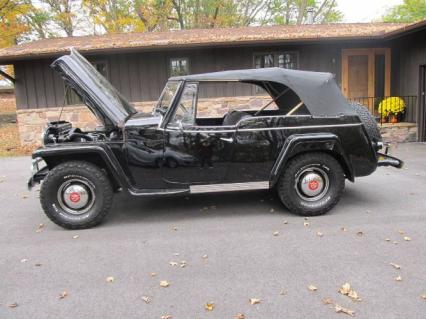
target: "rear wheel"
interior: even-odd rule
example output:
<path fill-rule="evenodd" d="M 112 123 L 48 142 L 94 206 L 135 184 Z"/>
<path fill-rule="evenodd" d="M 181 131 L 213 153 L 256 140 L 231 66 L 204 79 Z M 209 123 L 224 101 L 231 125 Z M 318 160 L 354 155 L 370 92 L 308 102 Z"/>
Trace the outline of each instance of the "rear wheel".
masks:
<path fill-rule="evenodd" d="M 283 203 L 291 212 L 304 216 L 313 216 L 325 214 L 337 204 L 340 199 L 344 189 L 345 183 L 345 178 L 343 170 L 338 161 L 333 157 L 325 153 L 306 153 L 291 159 L 285 167 L 277 186 L 278 195 Z"/>
<path fill-rule="evenodd" d="M 72 229 L 80 229 L 93 227 L 101 223 L 107 214 L 112 204 L 113 196 L 113 192 L 111 184 L 106 174 L 98 167 L 90 163 L 81 161 L 73 161 L 60 164 L 50 171 L 48 175 L 43 181 L 40 192 L 40 200 L 44 211 L 49 218 L 55 223 L 63 228 Z"/>

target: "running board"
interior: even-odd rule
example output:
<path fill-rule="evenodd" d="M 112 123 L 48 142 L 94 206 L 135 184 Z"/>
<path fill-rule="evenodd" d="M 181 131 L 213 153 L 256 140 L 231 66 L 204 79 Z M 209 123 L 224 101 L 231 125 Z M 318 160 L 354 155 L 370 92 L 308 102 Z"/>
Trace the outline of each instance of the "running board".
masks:
<path fill-rule="evenodd" d="M 235 191 L 252 190 L 265 189 L 269 189 L 269 181 L 264 182 L 258 182 L 236 183 L 215 184 L 205 185 L 194 185 L 190 186 L 190 193 L 193 194 L 201 193 L 224 192 Z"/>

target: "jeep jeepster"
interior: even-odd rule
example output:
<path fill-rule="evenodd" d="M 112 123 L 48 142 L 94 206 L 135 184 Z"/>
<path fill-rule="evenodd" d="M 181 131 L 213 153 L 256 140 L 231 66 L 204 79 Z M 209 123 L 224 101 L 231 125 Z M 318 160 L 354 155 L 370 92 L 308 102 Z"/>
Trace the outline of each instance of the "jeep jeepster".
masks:
<path fill-rule="evenodd" d="M 121 191 L 133 196 L 155 196 L 252 189 L 270 189 L 276 191 L 281 201 L 291 212 L 305 216 L 324 214 L 336 205 L 342 195 L 346 179 L 352 182 L 358 177 L 369 175 L 379 166 L 402 167 L 402 161 L 379 151 L 382 147 L 382 140 L 374 117 L 363 106 L 349 103 L 339 89 L 332 74 L 272 68 L 227 71 L 175 77 L 170 78 L 151 113 L 138 112 L 91 64 L 76 51 L 72 49 L 70 54 L 58 58 L 52 66 L 95 115 L 102 126 L 94 131 L 85 131 L 72 127 L 71 123 L 59 120 L 48 124 L 43 136 L 43 146 L 33 153 L 32 175 L 29 181 L 29 187 L 41 182 L 40 199 L 43 210 L 53 222 L 65 228 L 75 229 L 95 226 L 102 221 L 110 209 L 115 193 Z M 231 83 L 233 88 L 226 93 L 243 95 L 248 92 L 237 92 L 239 84 L 249 84 L 267 93 L 270 101 L 266 101 L 255 110 L 230 109 L 220 117 L 199 117 L 201 84 L 222 84 Z"/>

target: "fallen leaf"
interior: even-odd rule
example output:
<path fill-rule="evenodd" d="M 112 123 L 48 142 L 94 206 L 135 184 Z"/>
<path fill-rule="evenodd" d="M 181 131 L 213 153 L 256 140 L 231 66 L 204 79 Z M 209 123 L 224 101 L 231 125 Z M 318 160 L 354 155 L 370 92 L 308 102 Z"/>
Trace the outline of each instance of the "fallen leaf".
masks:
<path fill-rule="evenodd" d="M 335 304 L 335 309 L 336 313 L 343 313 L 348 315 L 353 316 L 355 315 L 355 311 L 345 308 L 337 304 Z"/>
<path fill-rule="evenodd" d="M 205 304 L 204 307 L 207 311 L 213 311 L 214 307 L 215 309 L 215 304 L 213 302 L 209 302 Z"/>
<path fill-rule="evenodd" d="M 251 305 L 253 305 L 261 303 L 261 299 L 255 298 L 250 298 L 249 301 Z"/>
<path fill-rule="evenodd" d="M 406 233 L 402 230 L 399 230 L 398 233 L 402 235 Z"/>
<path fill-rule="evenodd" d="M 322 301 L 322 303 L 326 305 L 333 304 L 333 300 L 330 298 L 323 298 Z"/>
<path fill-rule="evenodd" d="M 397 264 L 393 263 L 390 263 L 390 265 L 397 269 L 401 269 L 401 266 Z"/>
<path fill-rule="evenodd" d="M 402 277 L 401 276 L 397 276 L 395 279 L 395 281 L 399 281 L 397 282 L 402 281 Z"/>
<path fill-rule="evenodd" d="M 372 212 L 370 210 L 366 210 L 366 213 L 369 214 Z"/>
<path fill-rule="evenodd" d="M 142 296 L 142 300 L 147 304 L 150 304 L 152 300 L 150 297 L 146 296 Z"/>
<path fill-rule="evenodd" d="M 273 231 L 273 236 L 278 236 L 279 235 L 279 231 L 275 231 L 274 233 Z"/>
<path fill-rule="evenodd" d="M 38 233 L 42 231 L 44 227 L 44 225 L 45 224 L 41 223 L 37 226 L 36 232 Z"/>
<path fill-rule="evenodd" d="M 288 224 L 288 222 L 289 221 L 285 220 L 284 219 L 283 224 Z"/>
<path fill-rule="evenodd" d="M 426 300 L 426 294 L 422 294 L 424 295 L 421 295 L 421 298 Z"/>
<path fill-rule="evenodd" d="M 315 234 L 319 237 L 323 237 L 324 234 L 321 232 L 319 231 Z"/>
<path fill-rule="evenodd" d="M 405 236 L 404 239 L 406 241 L 411 241 L 411 238 L 407 236 Z"/>
<path fill-rule="evenodd" d="M 339 229 L 341 229 L 341 231 L 346 232 L 347 230 L 347 228 L 343 226 Z"/>
<path fill-rule="evenodd" d="M 71 238 L 75 239 L 79 238 L 79 235 L 75 235 Z"/>
<path fill-rule="evenodd" d="M 206 254 L 201 257 L 204 259 L 208 259 L 208 255 Z"/>
<path fill-rule="evenodd" d="M 67 297 L 68 295 L 67 291 L 64 291 L 60 293 L 59 298 L 59 299 L 63 299 Z"/>
<path fill-rule="evenodd" d="M 29 196 L 27 194 L 23 194 L 20 196 L 24 199 L 28 198 Z"/>
<path fill-rule="evenodd" d="M 308 286 L 308 289 L 311 291 L 316 291 L 317 289 L 317 287 L 311 284 L 311 285 Z"/>
<path fill-rule="evenodd" d="M 309 227 L 310 225 L 310 223 L 308 222 L 304 222 L 304 224 L 302 224 L 306 227 Z"/>
<path fill-rule="evenodd" d="M 245 319 L 245 318 L 244 314 L 238 314 L 233 318 L 236 319 Z"/>
<path fill-rule="evenodd" d="M 305 220 L 309 220 L 309 217 L 304 217 Z"/>
<path fill-rule="evenodd" d="M 180 255 L 179 253 L 174 253 L 173 255 L 176 257 Z"/>
<path fill-rule="evenodd" d="M 178 266 L 178 263 L 174 261 L 170 261 L 172 262 L 169 262 L 170 266 Z"/>
<path fill-rule="evenodd" d="M 393 244 L 397 245 L 399 243 L 397 241 L 393 241 Z"/>
<path fill-rule="evenodd" d="M 174 226 L 171 228 L 175 231 L 177 231 L 179 229 L 175 226 Z"/>
<path fill-rule="evenodd" d="M 287 293 L 287 291 L 283 289 L 281 289 L 279 294 L 282 295 L 286 295 Z"/>
<path fill-rule="evenodd" d="M 186 261 L 182 260 L 184 261 L 181 261 L 180 266 L 182 268 L 186 267 L 187 263 L 186 265 Z"/>
<path fill-rule="evenodd" d="M 28 262 L 28 259 L 24 259 L 26 258 L 20 260 L 21 263 L 25 263 Z"/>
<path fill-rule="evenodd" d="M 163 280 L 164 281 L 160 281 L 160 286 L 164 288 L 171 286 L 169 285 L 171 284 L 167 281 Z"/>
<path fill-rule="evenodd" d="M 357 236 L 361 237 L 362 235 L 363 237 L 364 233 L 363 231 L 359 231 L 355 234 L 357 234 Z"/>
<path fill-rule="evenodd" d="M 354 290 L 352 289 L 350 284 L 348 283 L 344 283 L 338 291 L 340 293 L 347 296 L 353 300 L 356 301 L 360 301 L 362 300 Z"/>
<path fill-rule="evenodd" d="M 14 302 L 16 303 L 9 304 L 8 307 L 10 308 L 14 308 L 18 307 L 18 303 Z"/>
<path fill-rule="evenodd" d="M 148 274 L 152 277 L 154 277 L 158 274 L 154 272 L 152 272 Z"/>
<path fill-rule="evenodd" d="M 39 267 L 43 265 L 41 263 L 37 263 L 36 262 L 35 266 Z"/>
<path fill-rule="evenodd" d="M 162 318 L 160 319 L 172 319 L 172 316 L 170 315 L 165 315 L 160 317 Z"/>
<path fill-rule="evenodd" d="M 106 280 L 108 283 L 112 283 L 114 281 L 114 277 L 110 276 L 106 278 Z"/>
<path fill-rule="evenodd" d="M 389 242 L 391 240 L 388 238 L 386 238 L 385 241 Z"/>

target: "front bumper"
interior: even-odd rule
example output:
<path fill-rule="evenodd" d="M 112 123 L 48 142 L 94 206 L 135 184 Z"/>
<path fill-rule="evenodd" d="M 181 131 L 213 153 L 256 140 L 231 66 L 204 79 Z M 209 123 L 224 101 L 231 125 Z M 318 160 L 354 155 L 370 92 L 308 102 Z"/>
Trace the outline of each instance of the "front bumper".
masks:
<path fill-rule="evenodd" d="M 42 158 L 36 158 L 32 160 L 31 169 L 31 176 L 27 184 L 28 189 L 30 190 L 37 184 L 46 177 L 47 173 L 48 174 L 49 170 Z"/>
<path fill-rule="evenodd" d="M 388 155 L 389 148 L 389 144 L 385 146 L 385 153 L 377 152 L 377 164 L 379 167 L 382 166 L 391 166 L 400 169 L 403 167 L 404 163 L 403 161 L 395 157 Z"/>

